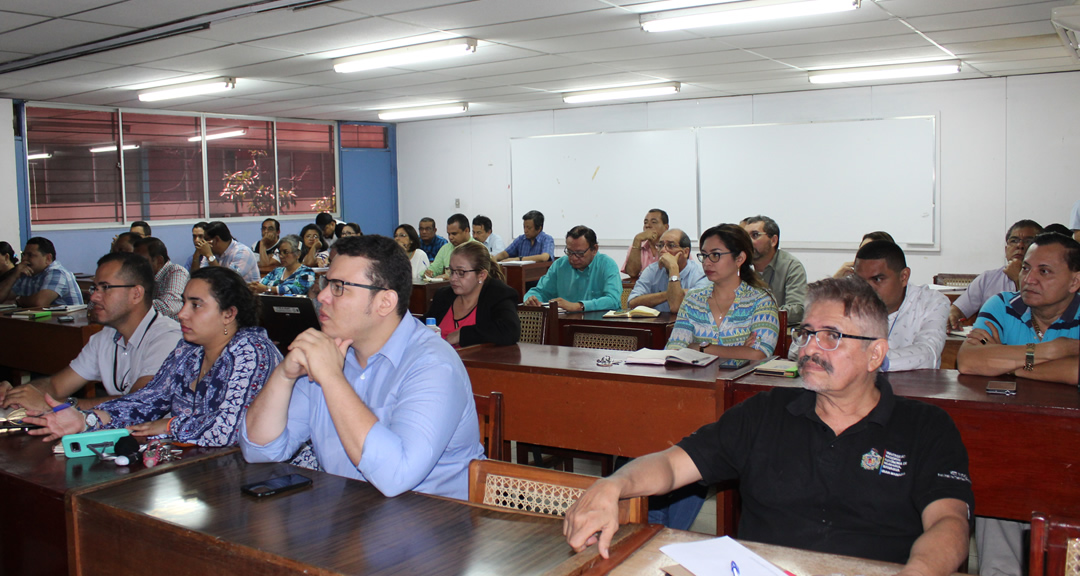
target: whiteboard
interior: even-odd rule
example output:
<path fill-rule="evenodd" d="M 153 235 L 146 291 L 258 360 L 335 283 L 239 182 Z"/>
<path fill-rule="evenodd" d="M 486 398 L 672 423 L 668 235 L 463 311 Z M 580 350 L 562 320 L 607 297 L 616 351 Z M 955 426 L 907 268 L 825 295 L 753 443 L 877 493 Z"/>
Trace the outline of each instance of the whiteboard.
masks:
<path fill-rule="evenodd" d="M 856 245 L 864 233 L 877 230 L 889 231 L 899 244 L 934 245 L 936 225 L 936 137 L 934 116 L 818 123 L 731 126 L 698 129 L 701 223 L 706 227 L 723 222 L 734 222 L 759 213 L 775 219 L 781 228 L 781 245 L 800 247 L 826 247 L 830 244 Z"/>
<path fill-rule="evenodd" d="M 627 246 L 636 234 L 641 232 L 643 221 L 649 209 L 660 208 L 668 212 L 671 226 L 683 229 L 692 238 L 698 238 L 696 136 L 693 130 L 659 130 L 615 133 L 596 133 L 521 138 L 511 139 L 512 210 L 516 220 L 533 208 L 545 214 L 544 230 L 561 244 L 568 230 L 579 224 L 587 225 L 595 231 L 601 244 L 607 246 Z"/>

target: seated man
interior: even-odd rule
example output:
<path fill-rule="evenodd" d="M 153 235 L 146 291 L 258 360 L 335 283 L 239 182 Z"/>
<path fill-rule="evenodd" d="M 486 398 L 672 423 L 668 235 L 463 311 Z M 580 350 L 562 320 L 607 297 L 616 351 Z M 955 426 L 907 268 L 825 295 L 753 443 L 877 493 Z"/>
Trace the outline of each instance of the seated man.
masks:
<path fill-rule="evenodd" d="M 278 246 L 280 239 L 280 224 L 275 218 L 267 218 L 262 223 L 261 228 L 262 238 L 252 245 L 252 252 L 257 255 L 259 267 L 267 268 L 272 266 L 276 267 L 281 265 L 278 253 Z"/>
<path fill-rule="evenodd" d="M 151 237 L 151 226 L 145 221 L 136 221 L 131 223 L 129 230 L 132 233 L 137 234 L 141 237 Z"/>
<path fill-rule="evenodd" d="M 427 255 L 429 262 L 433 261 L 442 247 L 448 243 L 447 239 L 437 235 L 437 228 L 434 219 L 429 217 L 425 217 L 420 220 L 418 230 L 418 234 L 420 238 L 420 249 Z"/>
<path fill-rule="evenodd" d="M 316 215 L 315 223 L 320 229 L 324 239 L 329 247 L 333 246 L 337 239 L 336 235 L 338 222 L 333 215 L 327 212 L 322 212 Z"/>
<path fill-rule="evenodd" d="M 544 222 L 544 216 L 540 211 L 533 210 L 526 213 L 523 217 L 523 234 L 519 236 L 504 250 L 495 254 L 494 259 L 498 262 L 503 260 L 545 262 L 553 259 L 555 251 L 553 237 L 543 232 Z"/>
<path fill-rule="evenodd" d="M 143 236 L 136 232 L 123 232 L 115 237 L 111 245 L 110 250 L 112 252 L 121 252 L 132 253 L 134 250 L 134 243 Z"/>
<path fill-rule="evenodd" d="M 597 481 L 569 510 L 563 526 L 569 543 L 577 551 L 598 542 L 601 555 L 607 557 L 611 537 L 618 528 L 617 499 L 664 493 L 699 480 L 709 483 L 739 479 L 742 508 L 738 537 L 752 541 L 907 564 L 913 575 L 944 576 L 953 573 L 968 556 L 970 516 L 974 504 L 966 451 L 953 421 L 941 408 L 894 395 L 886 375 L 877 372 L 889 349 L 887 312 L 881 300 L 864 282 L 856 278 L 826 279 L 810 284 L 803 323 L 797 338 L 802 344 L 799 361 L 803 389 L 783 387 L 760 393 L 726 411 L 717 422 L 704 426 L 672 448 L 634 460 L 609 477 Z"/>
<path fill-rule="evenodd" d="M 319 293 L 321 331 L 310 329 L 295 338 L 289 352 L 250 407 L 241 429 L 240 446 L 248 462 L 287 461 L 310 439 L 321 469 L 334 474 L 367 481 L 389 497 L 409 490 L 467 500 L 469 461 L 483 457 L 470 381 L 463 364 L 452 347 L 410 315 L 407 308 L 412 287 L 412 267 L 406 254 L 394 240 L 376 235 L 345 237 L 335 244 L 337 253 L 327 274 L 328 287 Z"/>
<path fill-rule="evenodd" d="M 205 230 L 206 240 L 197 246 L 197 255 L 204 256 L 209 266 L 224 266 L 230 268 L 239 273 L 246 282 L 258 282 L 261 278 L 258 268 L 258 259 L 248 247 L 236 241 L 225 223 L 220 221 L 213 221 L 206 225 Z"/>
<path fill-rule="evenodd" d="M 205 230 L 208 225 L 208 222 L 198 222 L 192 226 L 192 239 L 195 249 L 186 266 L 190 273 L 198 269 L 209 265 L 207 259 L 200 250 L 200 246 L 206 241 Z"/>
<path fill-rule="evenodd" d="M 661 236 L 657 244 L 660 250 L 660 260 L 645 267 L 629 295 L 628 308 L 639 306 L 647 306 L 663 312 L 677 313 L 687 291 L 705 286 L 709 284 L 701 265 L 696 258 L 689 258 L 691 245 L 691 241 L 688 235 L 680 229 L 669 229 Z"/>
<path fill-rule="evenodd" d="M 803 303 L 807 288 L 806 271 L 798 259 L 778 247 L 780 238 L 780 230 L 776 222 L 769 217 L 758 215 L 741 220 L 740 226 L 750 235 L 754 252 L 753 265 L 755 270 L 770 287 L 770 292 L 775 300 L 779 309 L 787 311 L 787 323 L 790 327 L 801 322 L 803 314 Z"/>
<path fill-rule="evenodd" d="M 146 259 L 150 262 L 154 276 L 153 307 L 160 313 L 178 322 L 178 315 L 183 305 L 183 293 L 190 276 L 189 272 L 183 267 L 171 262 L 165 244 L 157 238 L 148 237 L 137 241 L 134 248 L 136 254 Z"/>
<path fill-rule="evenodd" d="M 960 330 L 964 320 L 971 317 L 993 296 L 1001 292 L 1017 291 L 1019 286 L 1018 277 L 1025 253 L 1035 237 L 1043 231 L 1042 226 L 1031 220 L 1021 220 L 1012 225 L 1006 235 L 1005 253 L 1006 263 L 1004 267 L 988 270 L 978 275 L 950 307 L 949 321 L 949 329 Z"/>
<path fill-rule="evenodd" d="M 505 249 L 505 243 L 500 236 L 492 232 L 492 222 L 490 218 L 482 215 L 478 215 L 472 219 L 472 226 L 473 238 L 484 244 L 490 254 L 494 255 L 499 253 Z"/>
<path fill-rule="evenodd" d="M 60 305 L 80 305 L 84 303 L 81 291 L 73 274 L 64 268 L 56 259 L 55 247 L 51 241 L 42 237 L 32 237 L 27 242 L 20 261 L 15 267 L 13 272 L 0 281 L 0 302 L 14 302 L 17 306 L 30 308 Z"/>
<path fill-rule="evenodd" d="M 466 243 L 474 241 L 470 234 L 469 221 L 465 215 L 459 213 L 451 216 L 447 222 L 447 232 L 449 241 L 440 248 L 435 258 L 423 275 L 428 278 L 436 277 L 445 279 L 449 277 L 448 269 L 451 254 L 456 247 Z"/>
<path fill-rule="evenodd" d="M 99 259 L 91 293 L 90 321 L 106 326 L 91 337 L 78 356 L 66 368 L 49 377 L 39 379 L 13 389 L 8 382 L 0 382 L 0 406 L 18 405 L 34 411 L 46 411 L 45 392 L 58 399 L 68 398 L 90 382 L 101 381 L 108 395 L 89 399 L 67 399 L 74 406 L 87 409 L 112 398 L 139 390 L 150 381 L 181 338 L 181 329 L 177 322 L 155 311 L 152 306 L 154 280 L 150 265 L 143 257 L 126 253 L 111 253 Z"/>
<path fill-rule="evenodd" d="M 662 250 L 656 243 L 663 234 L 668 231 L 669 221 L 668 214 L 663 210 L 655 208 L 649 211 L 644 219 L 643 230 L 634 237 L 629 248 L 621 271 L 632 277 L 638 276 L 644 268 L 659 260 Z"/>
<path fill-rule="evenodd" d="M 524 299 L 526 305 L 537 306 L 548 302 L 568 311 L 574 312 L 619 309 L 622 291 L 621 277 L 617 265 L 609 256 L 598 253 L 598 245 L 595 231 L 585 226 L 576 226 L 567 232 L 565 253 L 567 258 L 560 258 L 551 266 L 535 287 L 526 292 Z"/>

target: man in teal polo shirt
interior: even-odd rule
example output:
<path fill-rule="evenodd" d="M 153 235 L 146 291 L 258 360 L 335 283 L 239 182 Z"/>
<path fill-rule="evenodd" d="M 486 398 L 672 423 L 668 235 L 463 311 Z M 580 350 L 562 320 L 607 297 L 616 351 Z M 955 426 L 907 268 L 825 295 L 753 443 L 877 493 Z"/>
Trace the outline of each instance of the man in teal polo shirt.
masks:
<path fill-rule="evenodd" d="M 536 285 L 525 294 L 524 304 L 536 306 L 548 302 L 568 311 L 575 312 L 618 309 L 620 305 L 622 284 L 618 265 L 609 256 L 598 253 L 598 245 L 595 232 L 586 226 L 576 226 L 567 233 L 566 240 L 565 258 L 558 259 Z"/>

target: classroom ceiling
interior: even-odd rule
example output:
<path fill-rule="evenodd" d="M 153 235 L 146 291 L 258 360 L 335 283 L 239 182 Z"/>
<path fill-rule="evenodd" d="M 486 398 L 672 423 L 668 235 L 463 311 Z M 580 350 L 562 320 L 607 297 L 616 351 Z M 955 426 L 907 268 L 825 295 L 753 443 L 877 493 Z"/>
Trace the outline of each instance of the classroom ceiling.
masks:
<path fill-rule="evenodd" d="M 0 97 L 75 104 L 313 119 L 373 121 L 381 109 L 466 101 L 471 116 L 575 107 L 562 101 L 561 92 L 666 81 L 682 82 L 681 94 L 647 100 L 688 99 L 904 82 L 900 81 L 814 86 L 807 81 L 807 69 L 957 57 L 962 61 L 961 79 L 1080 70 L 1080 60 L 1064 46 L 1051 23 L 1051 10 L 1072 1 L 1004 0 L 863 0 L 859 10 L 827 15 L 682 31 L 648 33 L 638 25 L 643 0 L 336 0 L 297 9 L 298 0 L 53 0 L 3 0 L 0 4 Z M 459 36 L 478 39 L 476 54 L 429 63 L 345 74 L 333 72 L 332 59 L 369 50 L 376 43 L 409 43 Z M 152 82 L 182 81 L 215 76 L 237 76 L 237 87 L 225 96 L 206 96 L 142 103 L 132 87 Z M 100 41 L 130 41 L 151 39 L 117 48 L 94 51 Z"/>

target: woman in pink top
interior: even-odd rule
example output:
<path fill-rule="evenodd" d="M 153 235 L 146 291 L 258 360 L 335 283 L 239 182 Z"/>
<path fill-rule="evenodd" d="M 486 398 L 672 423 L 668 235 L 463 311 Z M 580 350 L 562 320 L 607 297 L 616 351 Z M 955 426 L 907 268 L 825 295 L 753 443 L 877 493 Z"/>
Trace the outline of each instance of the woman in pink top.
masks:
<path fill-rule="evenodd" d="M 450 286 L 438 291 L 426 316 L 436 320 L 445 339 L 455 347 L 486 343 L 498 345 L 510 345 L 517 342 L 520 334 L 520 325 L 517 312 L 518 293 L 504 283 L 502 269 L 493 261 L 485 245 L 471 240 L 454 249 L 451 255 L 449 268 Z"/>

